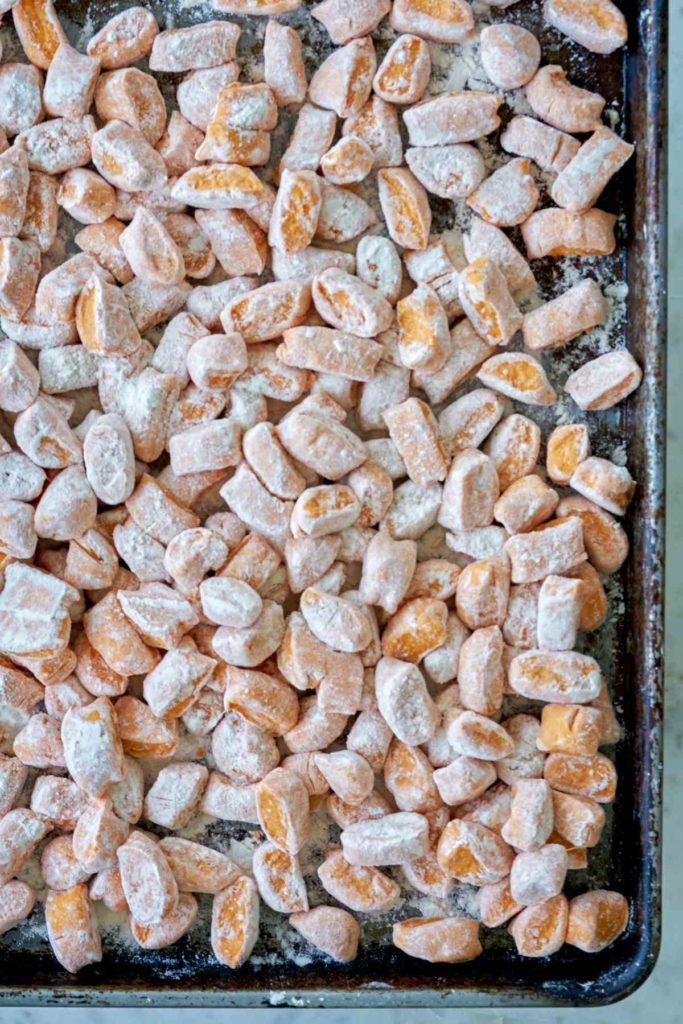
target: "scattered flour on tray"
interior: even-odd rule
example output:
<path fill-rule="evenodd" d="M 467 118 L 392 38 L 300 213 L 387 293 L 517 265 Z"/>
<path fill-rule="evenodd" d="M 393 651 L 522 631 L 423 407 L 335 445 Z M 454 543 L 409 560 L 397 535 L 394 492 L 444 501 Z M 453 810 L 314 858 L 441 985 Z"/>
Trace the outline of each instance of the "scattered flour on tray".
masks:
<path fill-rule="evenodd" d="M 590 423 L 598 434 L 593 450 L 625 465 L 628 457 L 618 409 L 604 415 L 598 432 L 594 415 L 584 416 L 563 393 L 562 384 L 571 371 L 586 361 L 623 343 L 628 288 L 623 279 L 623 258 L 618 254 L 603 260 L 562 258 L 554 261 L 549 284 L 546 277 L 524 301 L 523 310 L 532 309 L 587 277 L 595 277 L 610 302 L 607 323 L 558 351 L 546 353 L 542 360 L 558 393 L 558 405 L 550 410 L 533 410 L 531 414 L 548 432 L 555 424 L 579 420 Z M 474 39 L 459 45 L 430 44 L 433 71 L 428 94 L 469 89 L 501 93 L 486 77 L 479 61 L 479 30 L 491 17 L 491 8 L 476 0 L 473 7 L 479 23 Z M 392 921 L 411 915 L 462 914 L 477 917 L 478 895 L 474 888 L 457 884 L 451 897 L 442 901 L 426 897 L 404 885 L 398 905 L 382 915 L 358 915 L 362 931 L 361 944 L 389 944 Z M 285 961 L 299 968 L 327 960 L 288 926 L 287 918 L 264 907 L 262 935 L 250 964 L 264 971 Z M 258 827 L 196 815 L 185 828 L 173 834 L 203 842 L 228 854 L 242 870 L 250 874 L 253 852 L 263 839 Z M 312 836 L 300 855 L 312 905 L 329 901 L 315 871 L 330 845 L 338 842 L 339 829 L 321 812 L 312 816 Z M 169 977 L 189 974 L 194 963 L 211 957 L 208 935 L 211 909 L 210 897 L 201 897 L 199 922 L 183 948 L 190 951 L 179 958 L 173 947 L 161 953 L 165 972 Z M 605 580 L 611 616 L 598 637 L 587 645 L 594 655 L 609 665 L 624 612 L 623 583 L 617 576 Z M 302 30 L 307 76 L 332 49 L 326 31 L 303 9 L 285 17 L 284 22 Z M 20 876 L 38 887 L 39 903 L 19 936 L 9 941 L 24 948 L 39 949 L 45 946 L 46 934 L 41 902 L 44 898 L 38 858 L 34 856 Z M 127 926 L 126 915 L 110 912 L 99 902 L 97 912 L 106 947 L 123 950 L 129 959 L 144 961 L 149 955 L 138 949 Z M 238 57 L 242 64 L 244 81 L 262 81 L 259 53 L 267 19 L 237 19 L 243 28 Z M 166 29 L 215 17 L 206 0 L 172 0 L 164 5 L 161 27 Z M 472 216 L 465 202 L 440 205 L 448 211 L 435 216 L 434 231 L 447 231 L 456 250 Z M 83 26 L 67 26 L 71 40 L 83 51 L 88 40 L 121 5 L 102 3 L 94 10 L 87 4 Z M 286 109 L 272 137 L 275 156 L 285 148 L 295 120 L 296 110 Z M 505 119 L 517 114 L 533 114 L 522 89 L 503 92 Z M 510 159 L 492 138 L 476 142 L 490 171 Z M 6 20 L 0 31 L 5 60 L 25 60 L 20 47 Z M 375 34 L 380 58 L 396 36 L 386 20 Z M 621 128 L 622 112 L 619 103 L 608 103 L 603 120 L 616 132 Z M 376 184 L 369 178 L 357 191 L 380 213 Z M 270 993 L 271 1006 L 306 1004 L 306 999 L 294 1000 L 289 992 L 275 990 Z M 176 759 L 196 757 L 192 737 L 185 737 Z M 145 763 L 146 784 L 150 785 L 164 763 Z M 536 178 L 546 196 L 551 177 L 539 173 Z M 473 378 L 449 400 L 478 385 Z M 402 884 L 401 870 L 389 868 L 386 872 Z M 617 225 L 620 237 L 624 237 L 625 222 L 622 214 Z M 377 981 L 371 987 L 391 987 L 387 981 Z M 372 231 L 386 233 L 383 223 Z M 62 236 L 66 251 L 71 237 Z M 614 700 L 618 711 L 620 703 L 618 690 Z"/>

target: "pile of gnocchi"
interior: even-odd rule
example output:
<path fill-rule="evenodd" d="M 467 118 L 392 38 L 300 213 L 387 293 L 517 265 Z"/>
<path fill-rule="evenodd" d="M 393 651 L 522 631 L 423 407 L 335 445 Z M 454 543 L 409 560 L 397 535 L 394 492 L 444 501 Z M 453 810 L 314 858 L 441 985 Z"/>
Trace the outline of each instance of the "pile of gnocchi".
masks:
<path fill-rule="evenodd" d="M 540 302 L 533 268 L 538 260 L 608 256 L 615 248 L 615 215 L 594 205 L 634 149 L 601 121 L 606 99 L 569 80 L 561 65 L 544 64 L 539 39 L 516 22 L 516 0 L 491 0 L 478 24 L 468 0 L 330 0 L 305 7 L 334 48 L 307 79 L 295 0 L 212 0 L 214 19 L 163 31 L 145 6 L 126 7 L 76 50 L 49 0 L 0 0 L 27 59 L 0 63 L 0 933 L 20 926 L 41 903 L 55 959 L 72 974 L 103 958 L 97 904 L 127 916 L 133 941 L 150 951 L 174 944 L 198 923 L 198 894 L 212 897 L 211 945 L 220 964 L 239 969 L 258 942 L 261 902 L 284 916 L 311 949 L 347 963 L 359 952 L 359 916 L 391 910 L 411 891 L 445 908 L 441 916 L 394 918 L 392 941 L 407 956 L 454 964 L 480 955 L 482 929 L 507 928 L 521 957 L 545 957 L 567 944 L 587 953 L 602 951 L 626 929 L 630 908 L 622 894 L 598 888 L 567 899 L 566 873 L 585 869 L 618 786 L 614 765 L 601 749 L 620 733 L 599 663 L 577 647 L 609 614 L 603 578 L 620 570 L 630 547 L 621 521 L 636 487 L 627 467 L 591 453 L 590 411 L 613 408 L 638 387 L 643 372 L 627 349 L 615 348 L 585 362 L 563 382 L 565 415 L 545 439 L 533 411 L 561 402 L 542 361 L 607 321 L 609 301 L 588 270 L 573 286 Z M 626 44 L 626 20 L 610 0 L 545 0 L 545 21 L 579 48 L 606 55 Z M 485 90 L 431 91 L 433 46 L 477 39 Z M 252 827 L 254 855 L 248 866 L 182 832 L 197 814 Z M 311 907 L 302 862 L 314 815 L 327 815 L 340 836 L 315 865 L 327 901 Z M 243 14 L 254 19 L 263 44 L 247 81 L 238 51 Z M 466 230 L 432 231 L 433 197 L 470 217 Z M 457 912 L 453 893 L 474 886 L 476 915 Z M 285 107 L 296 125 L 281 146 L 276 133 Z M 524 97 L 530 114 L 505 110 L 511 92 Z M 493 171 L 484 157 L 495 141 L 506 156 Z"/>

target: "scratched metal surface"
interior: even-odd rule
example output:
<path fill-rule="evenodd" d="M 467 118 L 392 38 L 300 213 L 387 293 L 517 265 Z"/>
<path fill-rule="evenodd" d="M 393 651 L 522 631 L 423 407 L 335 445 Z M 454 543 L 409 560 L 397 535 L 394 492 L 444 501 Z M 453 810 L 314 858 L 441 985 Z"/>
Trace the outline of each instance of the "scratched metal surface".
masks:
<path fill-rule="evenodd" d="M 315 956 L 283 927 L 283 919 L 264 907 L 262 934 L 252 959 L 236 973 L 218 965 L 210 951 L 205 923 L 209 902 L 202 907 L 203 924 L 170 949 L 148 954 L 108 933 L 103 962 L 70 979 L 50 956 L 37 908 L 28 930 L 16 929 L 0 939 L 0 1001 L 10 1004 L 201 1006 L 424 1007 L 580 1005 L 608 1002 L 625 995 L 646 978 L 657 956 L 660 924 L 660 823 L 663 593 L 665 282 L 665 10 L 662 0 L 639 0 L 631 5 L 629 52 L 596 58 L 543 25 L 540 0 L 524 0 L 503 12 L 479 8 L 480 20 L 511 20 L 535 30 L 542 42 L 544 63 L 560 62 L 577 83 L 607 95 L 615 128 L 637 144 L 636 157 L 598 204 L 620 215 L 617 252 L 607 260 L 572 261 L 600 281 L 628 282 L 625 316 L 613 318 L 607 340 L 610 348 L 627 344 L 645 370 L 640 390 L 614 411 L 587 418 L 595 454 L 610 456 L 624 444 L 628 465 L 639 486 L 626 523 L 633 551 L 619 579 L 610 585 L 613 610 L 608 623 L 582 647 L 600 659 L 616 704 L 625 736 L 613 751 L 620 777 L 619 796 L 599 848 L 591 853 L 589 871 L 569 873 L 569 893 L 606 885 L 624 892 L 633 906 L 628 930 L 615 945 L 596 957 L 566 947 L 555 957 L 533 962 L 518 957 L 503 930 L 484 932 L 484 956 L 460 966 L 428 965 L 405 957 L 389 945 L 390 915 L 361 919 L 364 941 L 359 959 L 346 967 Z M 57 8 L 74 40 L 131 3 L 127 0 L 57 0 Z M 310 18 L 308 1 L 302 10 L 284 18 L 302 32 L 309 72 L 331 48 L 326 33 Z M 570 346 L 570 352 L 545 358 L 550 378 L 559 387 L 569 372 L 597 352 L 600 340 L 593 333 Z M 214 16 L 205 2 L 181 7 L 175 2 L 149 3 L 163 25 L 183 26 Z M 238 57 L 246 68 L 257 67 L 265 21 L 237 19 L 244 27 Z M 571 270 L 572 260 L 535 262 L 541 297 L 550 298 Z M 431 196 L 436 231 L 461 224 L 462 209 Z M 249 829 L 216 822 L 205 835 L 218 846 L 248 838 Z M 274 137 L 274 160 L 287 142 L 287 121 Z M 388 47 L 390 34 L 381 26 L 376 39 L 379 57 Z M 421 909 L 405 892 L 403 917 Z M 309 875 L 312 903 L 322 901 L 322 892 Z M 162 76 L 173 86 L 181 76 Z M 542 425 L 552 425 L 555 409 Z M 457 61 L 459 47 L 449 48 Z"/>

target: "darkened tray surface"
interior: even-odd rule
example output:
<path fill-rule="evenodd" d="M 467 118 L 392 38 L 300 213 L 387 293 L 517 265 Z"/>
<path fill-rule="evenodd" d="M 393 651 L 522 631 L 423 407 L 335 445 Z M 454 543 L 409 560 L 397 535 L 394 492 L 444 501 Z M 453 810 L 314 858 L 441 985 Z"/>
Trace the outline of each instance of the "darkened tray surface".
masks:
<path fill-rule="evenodd" d="M 347 966 L 319 959 L 284 957 L 263 940 L 256 946 L 256 957 L 236 972 L 220 966 L 211 955 L 204 937 L 187 939 L 160 953 L 146 953 L 118 943 L 106 944 L 104 961 L 71 978 L 56 964 L 43 939 L 26 938 L 18 928 L 0 940 L 0 1003 L 29 1005 L 200 1006 L 424 1007 L 580 1005 L 606 1003 L 627 995 L 646 979 L 656 960 L 660 940 L 661 746 L 663 627 L 665 342 L 665 272 L 666 6 L 664 0 L 640 0 L 623 4 L 630 28 L 628 51 L 597 58 L 543 27 L 540 0 L 524 0 L 506 11 L 491 10 L 493 20 L 514 19 L 540 32 L 545 62 L 561 62 L 576 83 L 603 93 L 611 103 L 622 135 L 636 143 L 636 156 L 599 204 L 620 214 L 619 249 L 612 263 L 615 278 L 628 281 L 626 343 L 644 369 L 642 387 L 610 416 L 589 420 L 597 454 L 609 454 L 622 438 L 628 440 L 628 465 L 639 485 L 626 522 L 633 549 L 622 575 L 625 610 L 604 629 L 599 647 L 625 734 L 614 752 L 620 781 L 613 819 L 588 872 L 570 872 L 570 892 L 601 886 L 617 888 L 628 897 L 632 910 L 628 929 L 615 945 L 592 957 L 566 946 L 557 956 L 537 961 L 517 957 L 511 943 L 484 936 L 485 955 L 462 966 L 436 966 L 409 959 L 386 943 L 365 945 L 357 961 Z M 123 0 L 57 0 L 57 10 L 75 31 L 86 22 L 97 29 L 110 15 L 132 4 Z M 172 7 L 176 27 L 213 17 L 208 3 L 183 7 L 175 1 L 150 4 L 162 23 Z M 272 939 L 274 916 L 266 914 L 268 938 Z M 586 360 L 589 348 L 578 352 L 576 366 Z M 439 221 L 448 217 L 447 204 L 440 204 Z"/>

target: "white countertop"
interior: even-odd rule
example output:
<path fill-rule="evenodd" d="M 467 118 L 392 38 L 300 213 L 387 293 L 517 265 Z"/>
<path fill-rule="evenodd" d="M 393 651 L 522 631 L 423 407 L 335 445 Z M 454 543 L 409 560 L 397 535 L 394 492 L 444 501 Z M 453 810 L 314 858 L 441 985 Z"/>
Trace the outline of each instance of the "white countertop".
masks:
<path fill-rule="evenodd" d="M 662 951 L 652 977 L 631 998 L 612 1007 L 590 1010 L 475 1010 L 369 1011 L 325 1010 L 324 1024 L 430 1024 L 434 1022 L 488 1021 L 497 1024 L 514 1024 L 530 1020 L 545 1024 L 635 1024 L 678 1024 L 683 1021 L 683 873 L 680 852 L 683 848 L 683 401 L 683 191 L 683 0 L 670 0 L 670 197 L 669 260 L 669 382 L 667 578 L 667 688 L 665 725 L 664 852 L 664 926 Z M 311 1024 L 316 1012 L 278 1009 L 244 1011 L 238 1010 L 144 1010 L 112 1010 L 19 1008 L 0 1011 L 0 1024 L 121 1024 L 125 1016 L 125 1024 L 242 1024 L 246 1016 L 247 1024 Z"/>

